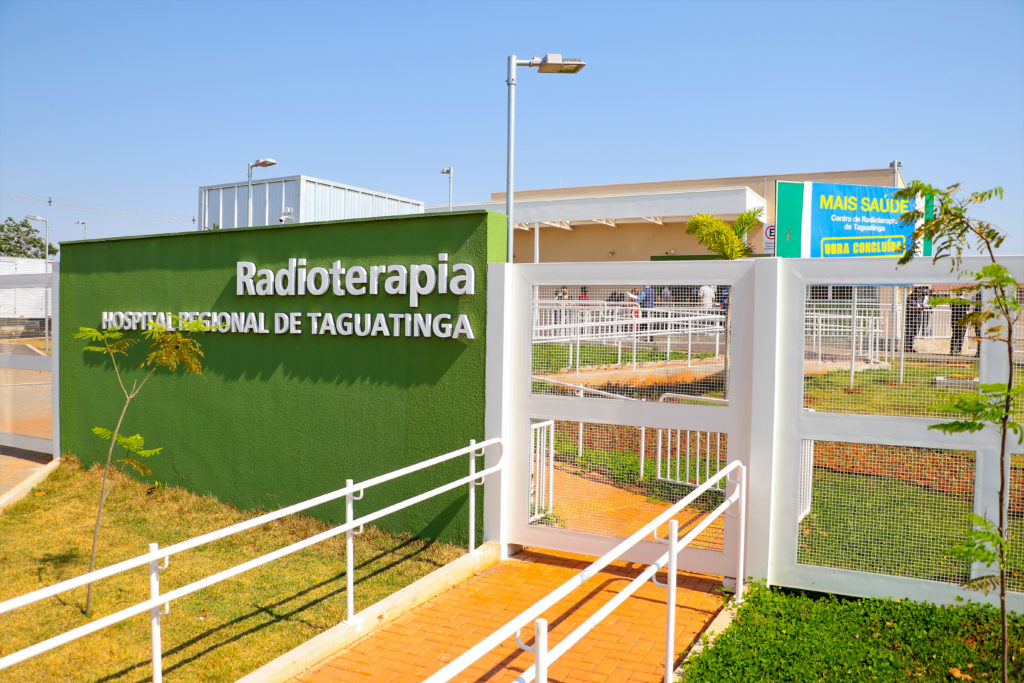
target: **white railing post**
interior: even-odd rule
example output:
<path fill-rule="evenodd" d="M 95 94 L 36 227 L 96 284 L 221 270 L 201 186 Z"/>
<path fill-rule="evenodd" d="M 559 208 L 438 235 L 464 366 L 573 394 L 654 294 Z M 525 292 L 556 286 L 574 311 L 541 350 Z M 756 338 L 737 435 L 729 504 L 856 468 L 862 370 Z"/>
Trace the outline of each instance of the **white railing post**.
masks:
<path fill-rule="evenodd" d="M 471 553 L 475 550 L 475 525 L 476 507 L 475 490 L 476 486 L 475 477 L 475 464 L 476 454 L 474 450 L 469 453 L 469 471 L 470 481 L 468 485 L 468 500 L 469 514 L 468 531 L 469 535 L 468 546 L 468 552 Z M 470 439 L 470 446 L 475 447 L 476 439 Z"/>
<path fill-rule="evenodd" d="M 737 510 L 738 523 L 737 542 L 737 558 L 735 604 L 742 601 L 744 590 L 745 568 L 745 542 L 747 519 L 746 513 L 747 469 L 745 465 L 739 465 L 739 472 Z"/>
<path fill-rule="evenodd" d="M 468 530 L 469 534 L 468 552 L 472 553 L 476 550 L 475 541 L 476 496 L 475 491 L 476 487 L 484 484 L 483 478 L 477 480 L 476 475 L 476 458 L 485 454 L 485 450 L 480 448 L 479 453 L 475 447 L 477 443 L 475 439 L 470 439 L 470 446 L 472 449 L 469 453 L 469 474 L 470 478 L 468 494 L 469 520 Z"/>
<path fill-rule="evenodd" d="M 672 683 L 674 679 L 674 648 L 676 617 L 677 581 L 678 561 L 678 521 L 674 519 L 669 521 L 669 537 L 668 542 L 669 554 L 666 581 L 667 595 L 666 637 L 665 656 L 665 664 L 664 683 Z"/>
<path fill-rule="evenodd" d="M 345 623 L 354 624 L 354 536 L 362 532 L 362 527 L 357 531 L 351 528 L 346 530 L 346 616 Z M 361 489 L 357 497 L 351 490 L 345 494 L 345 507 L 346 525 L 350 525 L 354 517 L 354 501 L 363 498 L 363 493 Z M 352 479 L 346 479 L 346 488 L 351 488 L 354 483 Z"/>
<path fill-rule="evenodd" d="M 548 491 L 546 503 L 546 513 L 553 513 L 554 479 L 554 421 L 552 420 L 546 429 L 545 434 L 545 441 L 548 470 Z"/>
<path fill-rule="evenodd" d="M 150 609 L 151 643 L 152 677 L 153 683 L 162 683 L 162 650 L 161 621 L 162 613 L 159 604 Z M 160 590 L 159 573 L 161 569 L 159 560 L 154 559 L 148 563 L 150 598 L 154 599 L 160 596 Z M 149 543 L 150 554 L 158 551 L 159 543 Z M 166 568 L 169 558 L 164 558 L 165 563 L 163 568 Z"/>
<path fill-rule="evenodd" d="M 639 454 L 640 458 L 639 465 L 639 479 L 643 480 L 645 467 L 646 431 L 646 427 L 641 425 L 640 441 Z M 647 401 L 646 398 L 641 400 Z"/>
<path fill-rule="evenodd" d="M 535 680 L 539 683 L 547 683 L 547 644 L 548 638 L 547 627 L 547 623 L 545 619 L 538 619 L 535 623 Z"/>
<path fill-rule="evenodd" d="M 179 599 L 346 532 L 347 614 L 346 624 L 354 624 L 354 545 L 351 538 L 362 533 L 366 524 L 458 488 L 473 478 L 463 477 L 362 516 L 357 528 L 354 519 L 353 501 L 362 499 L 366 489 L 456 458 L 476 450 L 482 456 L 487 446 L 500 445 L 502 450 L 498 464 L 475 471 L 473 476 L 483 485 L 484 477 L 507 472 L 503 440 L 496 437 L 365 480 L 356 488 L 350 478 L 345 487 L 163 548 L 152 543 L 146 553 L 14 598 L 0 601 L 0 615 L 129 570 L 148 566 L 150 582 L 150 598 L 9 654 L 0 654 L 0 670 L 149 611 L 151 617 L 153 680 L 161 680 L 161 654 L 160 617 L 168 615 L 170 601 Z M 157 572 L 167 568 L 170 556 L 241 532 L 342 497 L 346 499 L 347 523 L 325 530 L 299 541 L 161 594 Z"/>

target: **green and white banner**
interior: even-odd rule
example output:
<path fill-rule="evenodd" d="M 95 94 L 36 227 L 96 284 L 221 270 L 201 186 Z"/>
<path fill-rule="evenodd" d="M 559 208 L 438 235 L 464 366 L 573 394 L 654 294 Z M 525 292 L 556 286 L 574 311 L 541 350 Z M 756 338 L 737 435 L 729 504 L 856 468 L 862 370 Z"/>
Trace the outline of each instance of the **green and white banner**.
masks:
<path fill-rule="evenodd" d="M 894 198 L 899 188 L 808 182 L 781 182 L 777 183 L 777 255 L 783 257 L 822 258 L 860 257 L 898 257 L 905 253 L 912 238 L 914 226 L 901 221 L 901 215 L 914 208 L 914 202 Z M 930 245 L 925 245 L 925 253 L 930 253 Z"/>

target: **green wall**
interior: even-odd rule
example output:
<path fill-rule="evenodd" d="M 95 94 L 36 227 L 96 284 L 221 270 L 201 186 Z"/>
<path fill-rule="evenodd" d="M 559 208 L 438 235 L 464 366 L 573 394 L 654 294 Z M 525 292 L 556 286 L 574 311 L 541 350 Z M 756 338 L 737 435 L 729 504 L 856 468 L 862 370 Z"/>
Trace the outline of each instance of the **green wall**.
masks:
<path fill-rule="evenodd" d="M 456 213 L 62 243 L 60 289 L 60 407 L 62 448 L 93 464 L 105 458 L 107 444 L 91 433 L 92 426 L 114 427 L 122 401 L 110 363 L 102 355 L 83 352 L 84 342 L 72 338 L 80 326 L 100 327 L 102 311 L 266 311 L 269 326 L 274 312 L 468 313 L 476 339 L 332 336 L 312 336 L 304 314 L 302 335 L 207 333 L 200 337 L 205 356 L 203 376 L 156 374 L 129 409 L 122 432 L 143 434 L 147 447 L 165 447 L 150 463 L 154 478 L 248 508 L 277 508 L 344 486 L 346 477 L 359 481 L 484 439 L 487 262 L 504 260 L 504 216 L 482 212 Z M 427 295 L 414 310 L 405 296 L 236 296 L 236 261 L 252 261 L 262 268 L 284 269 L 289 258 L 306 258 L 309 266 L 398 264 L 437 264 L 439 251 L 450 253 L 449 263 L 469 263 L 475 268 L 476 288 L 473 296 Z M 450 540 L 465 541 L 467 520 L 464 489 L 420 505 L 382 522 L 381 527 Z M 367 493 L 356 513 L 387 505 L 467 472 L 465 457 Z M 311 510 L 312 515 L 342 521 L 343 501 Z M 141 341 L 125 365 L 137 368 L 147 345 Z"/>

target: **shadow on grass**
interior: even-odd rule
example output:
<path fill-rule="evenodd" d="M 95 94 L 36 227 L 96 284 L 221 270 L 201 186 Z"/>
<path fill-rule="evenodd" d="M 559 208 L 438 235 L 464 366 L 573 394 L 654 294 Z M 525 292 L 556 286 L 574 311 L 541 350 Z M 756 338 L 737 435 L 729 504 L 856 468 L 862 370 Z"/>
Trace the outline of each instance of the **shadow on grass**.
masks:
<path fill-rule="evenodd" d="M 64 569 L 77 564 L 84 558 L 82 554 L 76 547 L 62 552 L 45 553 L 39 558 L 37 569 L 37 577 L 41 585 L 49 584 L 44 576 L 48 570 L 56 583 L 63 580 Z M 71 606 L 71 601 L 66 600 L 64 594 L 53 596 L 61 605 Z M 84 607 L 79 607 L 80 612 L 84 615 Z"/>
<path fill-rule="evenodd" d="M 190 647 L 220 632 L 261 615 L 269 615 L 271 620 L 249 628 L 226 639 L 211 645 L 163 669 L 164 673 L 172 672 L 223 646 L 233 643 L 281 622 L 292 620 L 316 629 L 313 624 L 294 617 L 310 608 L 345 593 L 345 583 L 328 593 L 283 612 L 275 612 L 274 610 L 324 587 L 345 580 L 345 570 L 329 578 L 283 598 L 267 606 L 260 606 L 247 613 L 201 633 L 163 652 L 164 658 L 181 653 Z M 415 549 L 361 577 L 355 579 L 354 584 L 359 585 L 423 553 L 433 545 L 435 541 L 409 538 L 396 546 L 381 552 L 355 566 L 355 570 L 362 569 L 399 552 L 413 544 L 423 543 L 422 547 Z M 148 659 L 96 680 L 101 683 L 115 680 L 141 668 L 147 668 L 152 664 Z M 442 563 L 427 559 L 430 564 L 440 567 Z M 144 676 L 139 682 L 151 680 L 149 676 Z"/>

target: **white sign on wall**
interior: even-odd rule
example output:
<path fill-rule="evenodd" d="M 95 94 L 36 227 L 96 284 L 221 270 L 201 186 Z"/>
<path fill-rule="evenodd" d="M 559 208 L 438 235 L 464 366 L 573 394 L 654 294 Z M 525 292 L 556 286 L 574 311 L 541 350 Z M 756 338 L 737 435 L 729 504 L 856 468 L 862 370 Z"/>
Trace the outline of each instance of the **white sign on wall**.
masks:
<path fill-rule="evenodd" d="M 763 231 L 763 252 L 767 254 L 775 254 L 776 240 L 776 224 L 765 224 Z"/>

